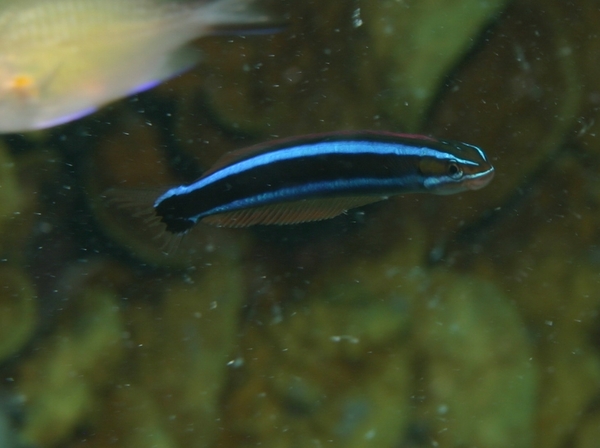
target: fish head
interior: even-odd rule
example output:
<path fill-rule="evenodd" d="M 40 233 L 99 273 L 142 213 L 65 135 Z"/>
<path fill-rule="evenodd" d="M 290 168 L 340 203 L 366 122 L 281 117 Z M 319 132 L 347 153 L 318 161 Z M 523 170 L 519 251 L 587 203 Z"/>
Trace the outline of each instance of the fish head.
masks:
<path fill-rule="evenodd" d="M 419 164 L 419 171 L 421 175 L 425 176 L 424 185 L 429 192 L 442 195 L 455 193 L 468 190 L 477 190 L 486 186 L 494 178 L 494 169 L 483 151 L 476 146 L 461 142 L 447 141 L 440 141 L 437 147 L 440 157 L 424 157 Z"/>

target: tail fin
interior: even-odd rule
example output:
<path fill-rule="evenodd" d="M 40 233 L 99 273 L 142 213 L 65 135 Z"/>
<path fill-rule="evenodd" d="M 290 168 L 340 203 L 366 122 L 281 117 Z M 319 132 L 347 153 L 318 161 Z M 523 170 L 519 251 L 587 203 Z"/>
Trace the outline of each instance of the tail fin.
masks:
<path fill-rule="evenodd" d="M 256 0 L 215 0 L 207 4 L 203 4 L 196 13 L 197 22 L 202 24 L 211 34 L 268 34 L 280 31 L 286 27 L 283 21 L 275 18 L 256 7 Z"/>
<path fill-rule="evenodd" d="M 156 228 L 156 234 L 152 239 L 160 246 L 160 250 L 166 255 L 171 255 L 176 252 L 184 235 L 182 234 L 174 234 L 166 230 L 166 225 L 161 222 L 161 217 L 157 215 L 154 206 L 154 202 L 165 190 L 164 186 L 161 188 L 150 188 L 146 189 L 136 188 L 112 188 L 107 190 L 102 194 L 108 206 L 113 205 L 121 209 L 127 210 L 134 219 L 147 229 Z"/>

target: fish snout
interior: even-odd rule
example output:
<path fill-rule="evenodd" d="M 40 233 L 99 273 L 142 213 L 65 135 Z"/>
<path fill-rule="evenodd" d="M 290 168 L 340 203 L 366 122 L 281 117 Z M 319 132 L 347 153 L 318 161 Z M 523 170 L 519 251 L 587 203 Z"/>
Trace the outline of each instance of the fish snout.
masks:
<path fill-rule="evenodd" d="M 493 167 L 490 167 L 488 170 L 478 174 L 477 176 L 472 178 L 465 182 L 465 186 L 470 190 L 478 190 L 488 185 L 494 177 L 495 171 Z"/>

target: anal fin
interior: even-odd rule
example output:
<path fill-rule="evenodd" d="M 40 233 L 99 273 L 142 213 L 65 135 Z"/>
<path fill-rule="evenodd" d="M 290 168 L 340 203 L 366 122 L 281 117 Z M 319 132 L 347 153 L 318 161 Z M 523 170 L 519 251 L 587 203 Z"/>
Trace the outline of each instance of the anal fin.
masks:
<path fill-rule="evenodd" d="M 350 209 L 387 199 L 380 196 L 363 196 L 361 197 L 346 197 L 305 200 L 287 203 L 283 203 L 216 214 L 203 218 L 200 222 L 219 227 L 247 227 L 255 225 L 286 225 L 330 219 L 335 217 Z"/>

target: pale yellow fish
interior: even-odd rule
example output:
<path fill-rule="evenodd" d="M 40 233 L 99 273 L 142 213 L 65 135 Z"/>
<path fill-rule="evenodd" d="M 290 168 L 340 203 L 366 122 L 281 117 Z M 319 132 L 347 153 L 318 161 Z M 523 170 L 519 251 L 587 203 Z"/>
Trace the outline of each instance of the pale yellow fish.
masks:
<path fill-rule="evenodd" d="M 104 104 L 149 88 L 185 70 L 197 62 L 198 55 L 184 44 L 198 37 L 230 29 L 267 25 L 269 17 L 253 8 L 253 0 L 0 0 L 0 133 L 21 132 L 50 127 L 77 119 L 94 111 Z"/>

